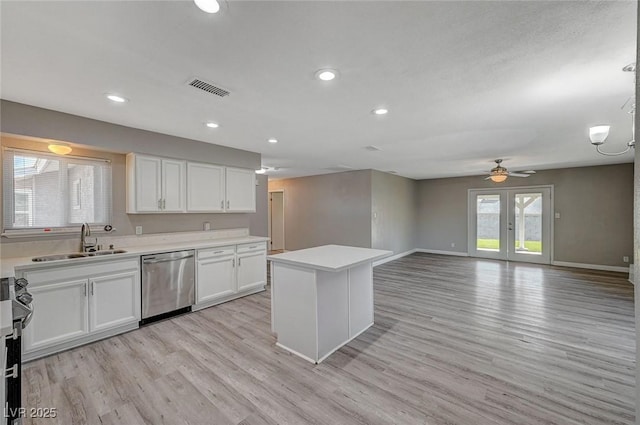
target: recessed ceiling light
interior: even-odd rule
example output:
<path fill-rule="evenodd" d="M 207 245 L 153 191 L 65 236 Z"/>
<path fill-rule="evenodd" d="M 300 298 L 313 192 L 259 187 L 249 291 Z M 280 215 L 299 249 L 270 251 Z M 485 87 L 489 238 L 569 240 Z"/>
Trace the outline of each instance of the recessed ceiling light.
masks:
<path fill-rule="evenodd" d="M 329 81 L 334 80 L 337 76 L 338 74 L 336 70 L 330 69 L 321 69 L 316 72 L 316 78 L 317 78 L 323 81 Z"/>
<path fill-rule="evenodd" d="M 207 122 L 205 125 L 210 128 L 218 128 L 219 126 L 219 124 L 212 122 Z"/>
<path fill-rule="evenodd" d="M 274 138 L 270 138 L 269 137 L 268 142 L 273 144 L 278 143 L 278 140 Z"/>
<path fill-rule="evenodd" d="M 388 113 L 388 110 L 385 108 L 377 108 L 372 111 L 373 114 L 378 115 L 384 115 Z"/>
<path fill-rule="evenodd" d="M 117 103 L 123 103 L 127 102 L 127 99 L 121 96 L 114 94 L 106 94 L 106 97 L 110 100 Z"/>
<path fill-rule="evenodd" d="M 194 0 L 194 2 L 198 8 L 207 13 L 212 13 L 210 14 L 216 13 L 220 10 L 220 6 L 218 2 L 215 0 Z"/>

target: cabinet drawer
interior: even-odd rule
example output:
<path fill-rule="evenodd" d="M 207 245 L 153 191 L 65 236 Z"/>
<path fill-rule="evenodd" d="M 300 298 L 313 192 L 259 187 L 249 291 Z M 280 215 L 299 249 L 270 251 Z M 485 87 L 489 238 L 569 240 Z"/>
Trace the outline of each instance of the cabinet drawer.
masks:
<path fill-rule="evenodd" d="M 197 259 L 200 260 L 214 257 L 231 255 L 235 254 L 235 246 L 224 246 L 222 247 L 210 248 L 198 250 L 197 255 Z"/>
<path fill-rule="evenodd" d="M 36 270 L 23 272 L 22 276 L 26 278 L 32 286 L 52 283 L 66 280 L 86 278 L 88 276 L 99 276 L 104 274 L 117 273 L 132 270 L 139 270 L 139 257 L 135 257 L 124 260 L 108 261 L 103 261 L 81 265 L 75 264 L 53 265 L 49 268 L 44 268 Z"/>
<path fill-rule="evenodd" d="M 248 252 L 263 250 L 266 250 L 266 246 L 265 242 L 256 242 L 258 243 L 239 245 L 237 247 L 237 252 L 238 254 Z"/>

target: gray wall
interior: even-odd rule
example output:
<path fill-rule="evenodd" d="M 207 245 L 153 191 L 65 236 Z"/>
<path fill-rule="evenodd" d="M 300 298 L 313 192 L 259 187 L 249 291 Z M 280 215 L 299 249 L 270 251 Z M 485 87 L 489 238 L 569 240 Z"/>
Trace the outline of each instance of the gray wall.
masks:
<path fill-rule="evenodd" d="M 329 244 L 347 245 L 371 248 L 371 170 L 363 170 L 289 179 L 269 181 L 269 190 L 284 189 L 285 227 L 285 250 L 294 250 Z"/>
<path fill-rule="evenodd" d="M 195 161 L 254 169 L 259 169 L 261 165 L 261 155 L 256 153 L 212 144 L 119 125 L 32 106 L 0 100 L 0 120 L 2 133 L 51 139 L 91 146 L 101 149 L 122 153 L 136 152 Z"/>
<path fill-rule="evenodd" d="M 264 175 L 257 175 L 256 198 L 256 206 L 257 210 L 255 214 L 249 214 L 250 224 L 249 223 L 250 234 L 256 236 L 268 236 L 268 214 L 267 210 L 268 206 L 268 176 Z"/>
<path fill-rule="evenodd" d="M 634 233 L 634 252 L 636 260 L 634 263 L 634 279 L 636 286 L 640 280 L 640 154 L 638 151 L 639 147 L 635 148 L 634 185 L 634 213 L 633 217 Z M 634 290 L 635 302 L 636 345 L 636 424 L 640 425 L 640 409 L 637 408 L 640 406 L 640 292 L 635 286 Z M 640 31 L 640 7 L 637 8 L 638 18 L 637 45 L 636 60 L 636 64 L 640 64 Z M 635 98 L 640 100 L 640 73 L 636 71 L 636 77 Z M 640 115 L 636 114 L 635 119 L 635 134 L 640 136 Z"/>
<path fill-rule="evenodd" d="M 266 235 L 267 206 L 266 195 L 267 179 L 259 179 L 262 185 L 257 187 L 257 212 L 238 214 L 125 214 L 126 184 L 125 152 L 134 152 L 255 169 L 259 168 L 261 161 L 260 154 L 122 126 L 2 100 L 1 105 L 1 116 L 2 132 L 37 138 L 60 140 L 84 145 L 85 148 L 74 147 L 73 155 L 110 159 L 112 163 L 113 208 L 112 223 L 117 230 L 117 235 L 135 234 L 135 226 L 142 225 L 144 234 L 202 230 L 204 221 L 210 222 L 213 229 L 248 228 L 257 235 Z M 2 144 L 6 146 L 34 150 L 47 151 L 46 143 L 3 135 Z M 10 239 L 2 238 L 1 243 L 21 242 L 29 239 Z"/>
<path fill-rule="evenodd" d="M 461 252 L 467 252 L 467 203 L 468 189 L 541 185 L 554 185 L 554 199 L 555 211 L 561 213 L 561 219 L 554 219 L 554 260 L 558 261 L 615 266 L 629 266 L 622 261 L 622 256 L 633 256 L 633 164 L 628 164 L 613 165 L 540 171 L 526 179 L 510 178 L 504 183 L 499 185 L 483 180 L 480 176 L 442 179 L 424 180 L 418 182 L 418 194 L 419 232 L 417 248 Z"/>
<path fill-rule="evenodd" d="M 416 248 L 417 208 L 417 194 L 418 182 L 414 180 L 379 171 L 373 170 L 371 190 L 372 196 L 371 241 L 371 248 L 392 250 L 396 255 Z"/>

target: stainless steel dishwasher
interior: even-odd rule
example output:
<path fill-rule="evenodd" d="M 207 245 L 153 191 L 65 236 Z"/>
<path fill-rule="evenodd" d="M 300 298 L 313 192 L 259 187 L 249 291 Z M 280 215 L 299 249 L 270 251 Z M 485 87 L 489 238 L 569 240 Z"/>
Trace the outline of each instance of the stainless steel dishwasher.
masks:
<path fill-rule="evenodd" d="M 195 265 L 194 250 L 153 254 L 142 256 L 142 324 L 190 310 L 195 300 Z"/>

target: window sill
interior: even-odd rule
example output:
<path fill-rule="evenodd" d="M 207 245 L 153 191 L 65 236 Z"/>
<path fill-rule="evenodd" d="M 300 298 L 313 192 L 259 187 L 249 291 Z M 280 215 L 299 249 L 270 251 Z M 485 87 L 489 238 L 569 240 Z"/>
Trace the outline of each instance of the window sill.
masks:
<path fill-rule="evenodd" d="M 2 238 L 12 239 L 27 238 L 40 237 L 61 236 L 79 234 L 80 232 L 80 228 L 73 227 L 75 228 L 61 228 L 39 229 L 9 230 L 6 231 L 0 234 Z M 115 232 L 115 227 L 110 231 L 106 231 L 101 228 L 91 230 L 91 234 L 109 234 Z"/>

